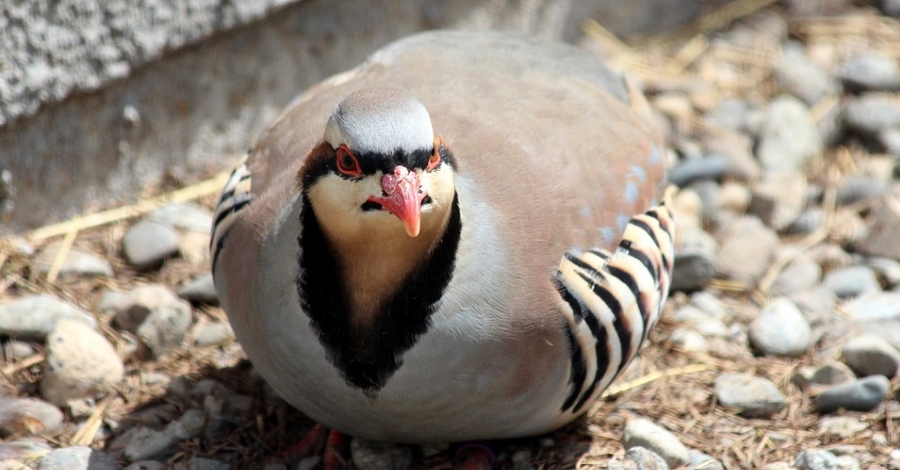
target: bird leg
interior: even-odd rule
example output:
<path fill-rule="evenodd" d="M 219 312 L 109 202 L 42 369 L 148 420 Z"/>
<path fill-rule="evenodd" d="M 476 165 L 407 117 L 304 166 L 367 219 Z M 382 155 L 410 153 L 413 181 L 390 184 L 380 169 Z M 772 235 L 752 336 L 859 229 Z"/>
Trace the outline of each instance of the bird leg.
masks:
<path fill-rule="evenodd" d="M 320 424 L 316 424 L 299 442 L 283 452 L 282 457 L 289 459 L 294 459 L 308 457 L 320 454 L 324 445 L 323 460 L 323 470 L 339 470 L 345 467 L 346 460 L 342 454 L 345 450 L 347 440 L 346 436 L 337 431 L 329 429 Z"/>
<path fill-rule="evenodd" d="M 323 470 L 339 470 L 346 467 L 346 460 L 345 456 L 347 451 L 348 437 L 342 433 L 334 430 L 331 430 L 326 441 L 324 455 Z"/>
<path fill-rule="evenodd" d="M 492 470 L 494 461 L 494 454 L 491 448 L 487 444 L 480 442 L 469 442 L 458 446 L 456 452 L 454 470 Z"/>

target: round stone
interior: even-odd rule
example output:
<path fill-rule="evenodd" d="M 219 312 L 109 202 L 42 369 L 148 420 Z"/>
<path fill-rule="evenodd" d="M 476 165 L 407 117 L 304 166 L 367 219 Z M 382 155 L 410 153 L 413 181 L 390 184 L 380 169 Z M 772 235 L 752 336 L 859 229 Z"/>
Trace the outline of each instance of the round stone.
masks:
<path fill-rule="evenodd" d="M 737 409 L 740 415 L 751 418 L 757 418 L 769 416 L 783 409 L 786 404 L 786 398 L 771 381 L 764 378 L 756 377 L 748 374 L 736 373 L 725 373 L 717 377 L 714 384 L 717 401 L 723 406 Z"/>

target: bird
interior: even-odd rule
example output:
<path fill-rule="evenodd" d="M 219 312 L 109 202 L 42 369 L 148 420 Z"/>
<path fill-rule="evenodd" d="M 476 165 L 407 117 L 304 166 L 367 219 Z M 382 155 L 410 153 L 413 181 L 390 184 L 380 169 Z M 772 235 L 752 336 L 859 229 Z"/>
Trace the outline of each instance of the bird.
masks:
<path fill-rule="evenodd" d="M 414 444 L 472 442 L 537 435 L 555 430 L 583 415 L 636 355 L 660 317 L 672 277 L 675 224 L 666 197 L 665 144 L 642 91 L 591 54 L 577 47 L 512 33 L 461 31 L 430 31 L 403 38 L 381 48 L 356 67 L 308 88 L 268 125 L 226 183 L 215 211 L 210 248 L 215 288 L 237 338 L 256 370 L 282 398 L 325 428 L 363 439 Z"/>

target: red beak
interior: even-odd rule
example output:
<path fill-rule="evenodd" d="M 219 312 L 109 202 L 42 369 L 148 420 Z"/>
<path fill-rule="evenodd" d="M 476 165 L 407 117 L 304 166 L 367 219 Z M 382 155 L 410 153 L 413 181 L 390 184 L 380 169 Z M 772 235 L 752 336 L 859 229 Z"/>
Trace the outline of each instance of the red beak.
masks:
<path fill-rule="evenodd" d="M 416 237 L 420 230 L 420 221 L 421 201 L 426 197 L 425 193 L 421 191 L 418 176 L 415 172 L 410 172 L 405 166 L 397 166 L 392 174 L 385 174 L 382 179 L 382 190 L 386 196 L 370 196 L 369 201 L 381 204 L 384 208 L 402 221 L 409 236 Z"/>

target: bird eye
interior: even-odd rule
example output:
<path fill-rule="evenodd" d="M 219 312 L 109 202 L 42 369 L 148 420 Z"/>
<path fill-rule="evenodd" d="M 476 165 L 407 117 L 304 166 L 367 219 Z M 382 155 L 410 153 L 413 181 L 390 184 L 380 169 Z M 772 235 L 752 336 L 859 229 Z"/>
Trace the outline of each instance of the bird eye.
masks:
<path fill-rule="evenodd" d="M 346 175 L 353 176 L 358 176 L 362 174 L 361 168 L 357 159 L 346 145 L 341 145 L 337 151 L 336 157 L 337 167 L 340 172 Z"/>
<path fill-rule="evenodd" d="M 439 165 L 441 161 L 441 156 L 436 148 L 434 152 L 431 156 L 428 161 L 426 168 L 427 171 L 431 171 L 435 169 Z"/>

